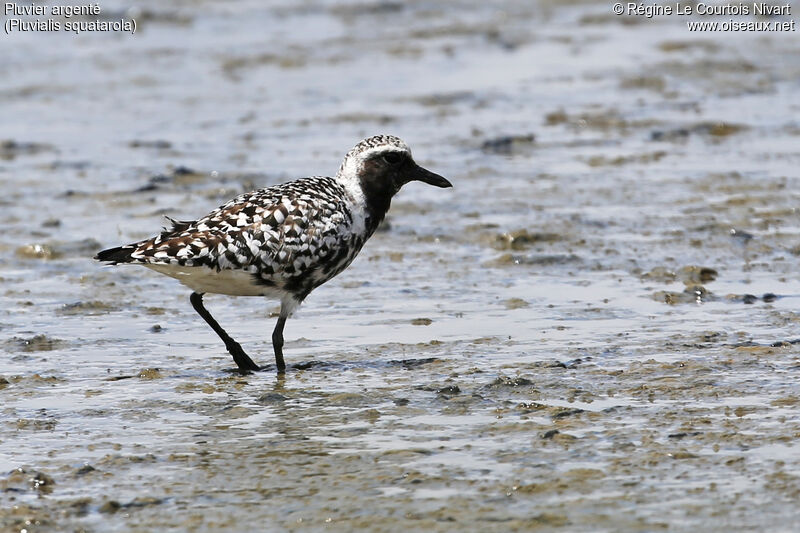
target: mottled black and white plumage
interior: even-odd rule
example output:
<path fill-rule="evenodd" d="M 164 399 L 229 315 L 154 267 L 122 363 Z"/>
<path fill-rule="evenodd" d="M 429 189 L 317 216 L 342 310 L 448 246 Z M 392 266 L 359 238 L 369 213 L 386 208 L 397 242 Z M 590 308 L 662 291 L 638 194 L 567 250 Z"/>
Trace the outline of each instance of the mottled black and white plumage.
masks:
<path fill-rule="evenodd" d="M 281 313 L 272 337 L 277 366 L 281 373 L 285 368 L 282 353 L 283 329 L 286 319 L 314 289 L 343 271 L 353 260 L 385 216 L 392 198 L 406 182 L 416 180 L 440 187 L 452 187 L 446 179 L 416 165 L 405 142 L 395 136 L 379 135 L 363 140 L 347 153 L 336 177 L 310 177 L 240 195 L 197 221 L 172 221 L 172 227 L 151 239 L 102 251 L 94 258 L 114 264 L 139 264 L 176 279 L 193 290 L 191 301 L 197 311 L 219 335 L 241 370 L 255 370 L 259 368 L 219 325 L 202 305 L 202 294 L 213 293 L 240 296 L 265 296 L 281 300 Z"/>

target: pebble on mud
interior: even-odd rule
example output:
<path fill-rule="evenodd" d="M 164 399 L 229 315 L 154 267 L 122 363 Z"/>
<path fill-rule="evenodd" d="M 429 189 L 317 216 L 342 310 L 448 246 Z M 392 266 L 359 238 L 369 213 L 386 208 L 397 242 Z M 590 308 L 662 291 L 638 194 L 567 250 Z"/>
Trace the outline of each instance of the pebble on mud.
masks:
<path fill-rule="evenodd" d="M 721 122 L 705 122 L 687 127 L 682 127 L 669 130 L 655 130 L 651 132 L 651 140 L 656 141 L 672 141 L 683 140 L 694 134 L 705 135 L 719 139 L 724 138 L 749 129 L 744 125 Z"/>
<path fill-rule="evenodd" d="M 50 218 L 42 222 L 41 226 L 43 227 L 50 228 L 54 228 L 62 226 L 61 225 L 61 221 L 58 219 L 54 218 Z"/>
<path fill-rule="evenodd" d="M 326 402 L 330 405 L 339 406 L 358 407 L 368 403 L 367 398 L 363 395 L 355 393 L 339 393 L 329 396 Z"/>
<path fill-rule="evenodd" d="M 98 512 L 105 514 L 112 514 L 117 512 L 122 506 L 120 503 L 114 500 L 109 500 L 99 507 Z"/>
<path fill-rule="evenodd" d="M 96 315 L 105 314 L 113 310 L 114 307 L 103 302 L 94 300 L 96 301 L 81 301 L 69 304 L 65 304 L 59 309 L 59 313 L 63 315 Z"/>
<path fill-rule="evenodd" d="M 53 247 L 47 244 L 29 244 L 16 248 L 15 253 L 18 257 L 28 259 L 46 259 L 48 260 L 57 258 L 61 256 L 53 249 Z"/>
<path fill-rule="evenodd" d="M 532 380 L 524 377 L 519 376 L 515 377 L 510 377 L 501 375 L 491 382 L 488 386 L 493 388 L 496 387 L 517 387 L 533 385 Z"/>
<path fill-rule="evenodd" d="M 447 397 L 455 396 L 461 393 L 461 389 L 456 385 L 450 385 L 441 388 L 437 390 L 437 395 Z"/>
<path fill-rule="evenodd" d="M 4 492 L 9 491 L 21 491 L 32 490 L 44 494 L 48 494 L 52 493 L 55 483 L 52 477 L 40 471 L 29 471 L 25 468 L 16 468 L 10 472 L 5 479 L 0 480 L 0 491 Z"/>
<path fill-rule="evenodd" d="M 673 283 L 677 278 L 677 274 L 672 270 L 666 267 L 661 266 L 655 267 L 649 271 L 641 275 L 641 280 L 650 280 L 665 283 Z"/>
<path fill-rule="evenodd" d="M 611 166 L 620 166 L 630 164 L 643 164 L 657 162 L 669 154 L 665 151 L 657 151 L 655 152 L 638 154 L 627 156 L 618 156 L 610 158 L 602 155 L 594 155 L 586 158 L 586 162 L 590 167 Z"/>
<path fill-rule="evenodd" d="M 675 52 L 684 52 L 690 50 L 698 50 L 710 53 L 716 52 L 719 48 L 718 44 L 712 41 L 706 40 L 685 40 L 673 41 L 664 41 L 659 44 L 658 48 L 663 51 L 668 53 Z"/>
<path fill-rule="evenodd" d="M 528 308 L 530 305 L 528 302 L 520 298 L 510 298 L 503 302 L 506 308 L 507 309 L 511 310 L 524 308 Z"/>
<path fill-rule="evenodd" d="M 208 179 L 211 174 L 197 171 L 184 166 L 179 166 L 169 169 L 169 173 L 163 174 L 156 174 L 149 177 L 147 183 L 136 188 L 131 192 L 149 192 L 159 189 L 161 185 L 168 184 L 180 186 L 204 182 Z"/>
<path fill-rule="evenodd" d="M 164 149 L 169 149 L 173 146 L 169 141 L 161 140 L 153 140 L 149 141 L 143 140 L 134 140 L 129 142 L 129 146 L 132 148 L 141 148 Z"/>
<path fill-rule="evenodd" d="M 271 392 L 263 394 L 256 399 L 256 403 L 263 405 L 278 404 L 286 401 L 287 397 L 282 394 L 275 392 Z"/>
<path fill-rule="evenodd" d="M 717 271 L 708 267 L 691 265 L 683 267 L 676 271 L 674 271 L 662 266 L 656 267 L 641 275 L 641 280 L 650 280 L 665 283 L 671 283 L 677 280 L 681 280 L 686 285 L 692 285 L 714 281 L 718 275 Z"/>
<path fill-rule="evenodd" d="M 680 268 L 677 274 L 679 279 L 686 285 L 694 285 L 700 283 L 707 283 L 715 280 L 718 276 L 718 272 L 712 268 L 697 266 L 687 266 Z"/>
<path fill-rule="evenodd" d="M 531 146 L 535 140 L 534 134 L 522 134 L 520 135 L 511 135 L 503 136 L 487 140 L 482 143 L 481 147 L 483 151 L 491 153 L 508 155 L 521 148 Z"/>
<path fill-rule="evenodd" d="M 140 371 L 137 375 L 138 378 L 146 380 L 150 380 L 159 379 L 163 377 L 163 375 L 158 368 L 147 368 Z"/>
<path fill-rule="evenodd" d="M 509 253 L 505 253 L 493 260 L 483 263 L 487 267 L 497 267 L 511 265 L 557 265 L 570 263 L 580 261 L 580 257 L 574 254 L 538 254 L 522 255 Z"/>
<path fill-rule="evenodd" d="M 568 417 L 583 413 L 584 409 L 577 408 L 554 407 L 549 409 L 550 415 L 552 419 L 559 419 Z"/>
<path fill-rule="evenodd" d="M 555 436 L 560 433 L 559 430 L 555 429 L 551 429 L 541 434 L 541 438 L 544 439 L 551 439 Z"/>
<path fill-rule="evenodd" d="M 50 351 L 54 350 L 64 345 L 65 341 L 55 338 L 49 337 L 44 334 L 39 334 L 29 338 L 13 337 L 7 340 L 3 343 L 7 350 L 27 352 Z"/>
<path fill-rule="evenodd" d="M 683 292 L 658 291 L 653 294 L 653 299 L 672 305 L 686 303 L 702 303 L 715 300 L 714 294 L 701 285 L 688 285 Z"/>
<path fill-rule="evenodd" d="M 74 474 L 77 477 L 81 477 L 96 471 L 96 469 L 92 466 L 88 464 L 84 464 L 84 465 L 77 469 Z"/>
<path fill-rule="evenodd" d="M 639 76 L 634 76 L 622 79 L 620 83 L 620 88 L 627 89 L 643 89 L 657 91 L 655 92 L 660 92 L 664 90 L 666 86 L 666 82 L 664 78 L 660 76 L 654 76 L 643 75 Z"/>
<path fill-rule="evenodd" d="M 27 259 L 43 259 L 48 260 L 59 259 L 66 256 L 84 256 L 91 253 L 92 254 L 101 247 L 100 243 L 96 240 L 92 238 L 79 239 L 80 240 L 62 242 L 60 241 L 44 243 L 34 243 L 21 246 L 15 250 L 15 255 L 20 258 Z M 52 219 L 46 222 L 51 225 L 45 227 L 56 227 L 61 224 L 58 220 Z"/>
<path fill-rule="evenodd" d="M 33 155 L 45 151 L 52 151 L 53 147 L 46 144 L 30 142 L 21 142 L 9 139 L 0 141 L 0 159 L 5 160 L 11 160 L 21 155 Z"/>
<path fill-rule="evenodd" d="M 750 294 L 726 294 L 726 300 L 730 302 L 737 302 L 747 304 L 752 304 L 759 300 L 757 296 Z"/>
<path fill-rule="evenodd" d="M 639 121 L 630 121 L 623 117 L 619 111 L 615 109 L 605 109 L 594 112 L 587 112 L 571 115 L 567 114 L 563 109 L 560 109 L 545 115 L 545 124 L 549 126 L 562 125 L 566 125 L 578 130 L 583 130 L 588 129 L 608 132 L 613 131 L 625 131 L 635 127 L 640 127 L 652 124 L 652 121 L 645 120 Z"/>
<path fill-rule="evenodd" d="M 731 228 L 729 232 L 730 236 L 733 238 L 740 240 L 744 244 L 746 244 L 755 237 L 753 234 L 736 228 Z"/>
<path fill-rule="evenodd" d="M 556 233 L 542 232 L 529 232 L 525 229 L 513 231 L 501 234 L 496 236 L 495 243 L 495 247 L 502 250 L 521 250 L 540 242 L 553 242 L 561 239 L 560 235 Z"/>

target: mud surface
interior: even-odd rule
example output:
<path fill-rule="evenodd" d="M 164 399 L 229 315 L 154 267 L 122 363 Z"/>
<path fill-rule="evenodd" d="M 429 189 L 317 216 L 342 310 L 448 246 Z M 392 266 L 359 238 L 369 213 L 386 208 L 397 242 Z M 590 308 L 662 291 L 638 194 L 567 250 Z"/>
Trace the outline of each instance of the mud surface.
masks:
<path fill-rule="evenodd" d="M 800 528 L 800 386 L 800 279 L 798 39 L 795 33 L 690 33 L 681 17 L 618 18 L 604 2 L 540 2 L 305 2 L 139 2 L 136 7 L 104 1 L 104 15 L 138 18 L 137 34 L 2 34 L 0 96 L 3 120 L 0 148 L 0 449 L 0 531 L 201 531 L 264 530 L 343 531 L 788 531 Z M 395 198 L 388 222 L 346 272 L 312 294 L 286 328 L 288 374 L 237 375 L 219 340 L 192 311 L 185 287 L 141 268 L 102 268 L 89 258 L 101 248 L 148 237 L 164 223 L 162 215 L 192 220 L 243 191 L 303 176 L 334 173 L 344 153 L 359 139 L 383 131 L 408 140 L 419 162 L 453 181 L 451 191 L 411 183 Z M 270 364 L 274 302 L 208 295 L 207 306 L 256 361 Z"/>

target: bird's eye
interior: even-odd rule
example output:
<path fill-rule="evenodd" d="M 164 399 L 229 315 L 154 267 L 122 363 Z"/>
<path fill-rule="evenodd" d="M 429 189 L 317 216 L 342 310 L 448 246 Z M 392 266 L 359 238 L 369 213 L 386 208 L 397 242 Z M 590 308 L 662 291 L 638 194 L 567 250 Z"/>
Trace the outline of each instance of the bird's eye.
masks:
<path fill-rule="evenodd" d="M 403 161 L 403 156 L 396 152 L 390 152 L 383 155 L 383 160 L 387 163 L 391 165 L 397 165 Z"/>

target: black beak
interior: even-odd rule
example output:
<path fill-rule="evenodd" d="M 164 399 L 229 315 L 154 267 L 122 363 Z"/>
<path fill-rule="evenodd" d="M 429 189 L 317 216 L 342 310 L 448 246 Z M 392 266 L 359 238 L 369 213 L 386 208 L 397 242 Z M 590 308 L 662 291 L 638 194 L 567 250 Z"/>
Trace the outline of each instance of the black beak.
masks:
<path fill-rule="evenodd" d="M 441 176 L 425 169 L 415 164 L 415 168 L 411 171 L 411 180 L 420 181 L 437 187 L 444 188 L 452 187 L 452 184 L 448 180 Z"/>

